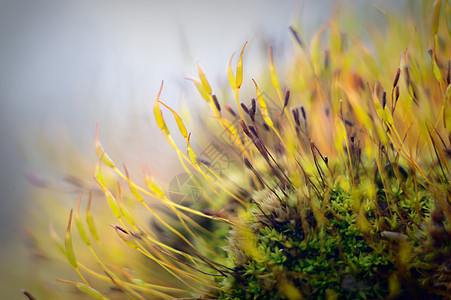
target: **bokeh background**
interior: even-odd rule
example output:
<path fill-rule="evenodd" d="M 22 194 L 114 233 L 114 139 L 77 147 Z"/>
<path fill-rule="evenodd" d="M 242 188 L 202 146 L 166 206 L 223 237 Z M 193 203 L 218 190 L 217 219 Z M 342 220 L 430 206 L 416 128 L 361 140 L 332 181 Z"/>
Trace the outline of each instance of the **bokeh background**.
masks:
<path fill-rule="evenodd" d="M 162 99 L 169 104 L 182 109 L 203 101 L 186 77 L 196 75 L 196 62 L 200 63 L 213 86 L 218 89 L 226 84 L 226 66 L 232 53 L 239 52 L 245 41 L 249 41 L 245 55 L 245 87 L 251 85 L 250 78 L 266 67 L 266 45 L 271 44 L 274 48 L 277 66 L 290 54 L 293 44 L 288 28 L 291 24 L 300 30 L 305 41 L 326 21 L 334 9 L 340 6 L 342 12 L 356 14 L 363 19 L 371 18 L 382 27 L 384 20 L 381 11 L 393 11 L 405 8 L 408 1 L 326 1 L 265 0 L 193 1 L 172 0 L 86 1 L 2 0 L 0 4 L 0 254 L 0 299 L 21 299 L 20 289 L 30 287 L 36 279 L 30 270 L 33 263 L 29 232 L 38 231 L 46 233 L 49 207 L 41 210 L 43 222 L 34 224 L 29 216 L 39 214 L 45 201 L 36 202 L 36 197 L 40 192 L 36 185 L 45 184 L 45 188 L 70 195 L 60 199 L 73 207 L 76 196 L 67 181 L 90 180 L 96 159 L 93 146 L 95 127 L 99 123 L 102 142 L 116 161 L 125 162 L 132 166 L 147 162 L 156 177 L 165 187 L 176 173 L 170 149 L 154 127 L 152 105 L 161 81 L 165 81 Z"/>

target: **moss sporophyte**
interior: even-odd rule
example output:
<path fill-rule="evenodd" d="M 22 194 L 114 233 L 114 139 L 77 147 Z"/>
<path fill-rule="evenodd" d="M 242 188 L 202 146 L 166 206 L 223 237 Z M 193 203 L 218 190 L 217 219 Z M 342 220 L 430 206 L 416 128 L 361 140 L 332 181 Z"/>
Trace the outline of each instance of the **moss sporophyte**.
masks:
<path fill-rule="evenodd" d="M 234 71 L 232 58 L 228 66 L 228 79 L 232 92 L 228 100 L 216 96 L 202 68 L 198 66 L 198 79 L 191 79 L 211 110 L 214 117 L 201 121 L 211 130 L 202 132 L 212 144 L 230 158 L 228 167 L 217 170 L 215 162 L 191 141 L 191 133 L 178 113 L 160 100 L 162 85 L 154 103 L 154 114 L 157 125 L 176 153 L 192 187 L 202 190 L 193 201 L 176 201 L 144 170 L 145 186 L 137 183 L 110 158 L 96 137 L 95 145 L 99 158 L 95 179 L 116 219 L 111 227 L 130 249 L 141 254 L 133 259 L 145 261 L 146 267 L 134 271 L 116 262 L 97 231 L 89 200 L 85 219 L 81 218 L 84 195 L 70 216 L 64 242 L 52 233 L 61 251 L 81 278 L 79 282 L 60 280 L 77 287 L 94 298 L 174 299 L 449 299 L 451 292 L 451 193 L 450 185 L 451 129 L 450 101 L 451 7 L 449 1 L 423 2 L 428 14 L 415 9 L 407 20 L 386 13 L 387 28 L 370 27 L 365 38 L 343 33 L 339 16 L 332 17 L 312 38 L 308 47 L 296 28 L 290 26 L 294 49 L 287 66 L 278 70 L 270 48 L 269 72 L 257 79 L 243 78 L 244 44 Z M 126 194 L 132 195 L 148 212 L 152 220 L 135 216 L 127 209 Z M 82 242 L 90 249 L 97 265 L 91 268 L 76 259 Z M 184 143 L 175 142 L 166 121 L 172 115 Z M 255 88 L 254 98 L 245 100 L 239 92 L 243 84 Z M 74 230 L 81 236 L 81 243 L 72 244 Z M 116 177 L 103 175 L 112 170 Z"/>

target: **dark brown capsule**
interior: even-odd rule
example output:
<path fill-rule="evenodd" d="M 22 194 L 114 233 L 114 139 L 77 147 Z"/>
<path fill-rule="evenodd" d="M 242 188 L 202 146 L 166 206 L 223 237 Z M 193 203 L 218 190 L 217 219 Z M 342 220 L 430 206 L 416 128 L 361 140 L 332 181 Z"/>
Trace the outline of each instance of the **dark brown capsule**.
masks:
<path fill-rule="evenodd" d="M 249 109 L 247 107 L 244 103 L 242 103 L 240 104 L 242 109 L 246 112 L 246 114 L 250 115 Z"/>
<path fill-rule="evenodd" d="M 288 105 L 290 94 L 290 90 L 288 87 L 285 92 L 284 103 L 283 109 L 284 108 Z"/>
<path fill-rule="evenodd" d="M 451 83 L 451 60 L 449 60 L 447 61 L 446 74 L 446 81 L 448 85 Z"/>
<path fill-rule="evenodd" d="M 219 112 L 221 111 L 221 108 L 216 96 L 217 95 L 212 95 L 212 97 L 214 101 L 214 103 L 216 107 Z"/>
<path fill-rule="evenodd" d="M 345 125 L 352 127 L 354 127 L 354 125 L 351 121 L 347 119 L 342 117 L 341 115 L 340 118 L 343 122 L 344 120 Z"/>
<path fill-rule="evenodd" d="M 256 106 L 256 102 L 255 98 L 252 98 L 251 101 L 250 116 L 253 122 L 254 121 L 255 121 Z"/>
<path fill-rule="evenodd" d="M 22 293 L 30 300 L 35 300 L 36 298 L 28 291 L 24 289 L 23 291 L 22 289 Z"/>
<path fill-rule="evenodd" d="M 245 123 L 241 118 L 239 121 L 239 122 L 245 134 L 250 138 L 252 138 L 252 136 L 248 128 Z"/>
<path fill-rule="evenodd" d="M 115 229 L 119 230 L 125 234 L 129 234 L 122 226 L 118 225 L 112 225 Z"/>
<path fill-rule="evenodd" d="M 225 108 L 233 117 L 237 117 L 237 115 L 235 111 L 227 104 L 225 104 Z"/>
<path fill-rule="evenodd" d="M 393 83 L 393 87 L 394 89 L 397 85 L 400 77 L 400 68 L 398 68 L 395 75 Z"/>
<path fill-rule="evenodd" d="M 382 108 L 385 109 L 386 103 L 386 91 L 383 91 L 382 94 Z"/>
<path fill-rule="evenodd" d="M 253 170 L 253 167 L 249 160 L 245 157 L 244 160 L 244 162 L 247 168 L 251 170 Z"/>
<path fill-rule="evenodd" d="M 198 157 L 197 158 L 198 163 L 202 164 L 206 166 L 210 166 L 211 164 L 212 163 L 208 160 L 204 158 Z"/>
<path fill-rule="evenodd" d="M 400 94 L 399 90 L 399 86 L 397 86 L 395 92 L 395 100 L 397 101 L 399 98 Z"/>
<path fill-rule="evenodd" d="M 301 47 L 303 47 L 303 43 L 297 32 L 294 30 L 292 26 L 289 27 L 289 28 L 293 36 L 297 42 Z"/>
<path fill-rule="evenodd" d="M 301 108 L 301 110 L 302 116 L 304 120 L 305 122 L 306 120 L 306 114 L 305 109 L 302 105 Z"/>
<path fill-rule="evenodd" d="M 259 138 L 258 132 L 256 128 L 251 124 L 249 126 L 250 131 L 254 134 L 255 137 Z"/>
<path fill-rule="evenodd" d="M 409 86 L 410 80 L 410 76 L 409 69 L 406 65 L 404 68 L 405 77 L 406 85 Z"/>
<path fill-rule="evenodd" d="M 299 109 L 297 108 L 291 108 L 291 109 L 293 116 L 294 119 L 297 126 L 300 126 L 299 113 Z"/>
<path fill-rule="evenodd" d="M 418 105 L 418 100 L 417 96 L 418 94 L 418 89 L 415 83 L 414 82 L 410 82 L 410 86 L 412 90 L 413 97 L 413 101 Z"/>

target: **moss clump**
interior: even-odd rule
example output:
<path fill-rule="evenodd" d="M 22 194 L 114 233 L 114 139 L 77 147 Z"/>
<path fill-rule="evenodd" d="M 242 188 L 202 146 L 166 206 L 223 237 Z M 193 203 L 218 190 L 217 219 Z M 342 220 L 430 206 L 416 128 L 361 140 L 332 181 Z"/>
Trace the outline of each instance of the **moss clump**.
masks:
<path fill-rule="evenodd" d="M 377 204 L 368 201 L 368 193 L 362 190 L 346 192 L 338 185 L 320 190 L 320 194 L 300 195 L 295 191 L 287 192 L 288 196 L 276 189 L 277 196 L 266 190 L 255 193 L 251 213 L 246 221 L 249 225 L 255 238 L 254 248 L 261 255 L 250 256 L 243 249 L 242 241 L 245 237 L 237 230 L 233 231 L 229 248 L 231 261 L 235 272 L 219 283 L 228 291 L 218 295 L 222 299 L 288 299 L 296 294 L 285 294 L 287 281 L 309 299 L 321 299 L 338 296 L 350 299 L 377 299 L 389 297 L 433 298 L 431 291 L 435 285 L 445 284 L 449 277 L 442 277 L 442 282 L 433 282 L 433 278 L 444 276 L 439 270 L 441 264 L 449 263 L 442 252 L 450 253 L 451 231 L 441 231 L 446 242 L 438 247 L 430 247 L 437 242 L 431 240 L 431 230 L 445 226 L 434 223 L 429 216 L 430 211 L 439 212 L 433 208 L 434 197 L 422 188 L 422 200 L 417 206 L 407 199 L 414 195 L 408 195 L 399 188 L 397 178 L 390 178 L 392 188 L 388 193 L 395 202 L 388 207 L 384 189 L 378 189 L 379 199 Z M 424 261 L 425 255 L 436 258 L 435 263 Z M 356 201 L 362 203 L 357 212 L 355 205 Z M 426 262 L 429 269 L 432 273 L 424 269 Z M 424 215 L 424 222 L 420 218 L 420 214 Z M 412 191 L 412 186 L 407 186 L 408 190 Z"/>

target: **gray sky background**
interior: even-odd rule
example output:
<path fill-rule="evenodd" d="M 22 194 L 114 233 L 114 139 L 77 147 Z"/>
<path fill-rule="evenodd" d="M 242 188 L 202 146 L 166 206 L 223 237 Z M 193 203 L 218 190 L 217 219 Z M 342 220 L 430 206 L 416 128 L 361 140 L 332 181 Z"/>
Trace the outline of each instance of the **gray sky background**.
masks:
<path fill-rule="evenodd" d="M 226 66 L 231 54 L 240 50 L 245 41 L 250 41 L 246 51 L 245 72 L 250 75 L 256 70 L 261 40 L 267 38 L 281 49 L 292 47 L 288 28 L 300 20 L 305 34 L 312 33 L 329 15 L 334 1 L 257 0 L 205 1 L 144 1 L 140 0 L 120 1 L 87 1 L 2 0 L 0 4 L 0 241 L 0 248 L 20 246 L 20 225 L 23 209 L 31 199 L 28 194 L 24 174 L 30 168 L 50 175 L 57 167 L 49 165 L 49 159 L 40 159 L 32 137 L 39 131 L 55 133 L 65 127 L 74 146 L 92 155 L 95 123 L 99 123 L 105 140 L 112 142 L 139 145 L 139 141 L 130 141 L 130 129 L 139 132 L 138 124 L 149 124 L 138 120 L 152 118 L 152 105 L 161 81 L 166 80 L 162 99 L 174 105 L 181 99 L 197 97 L 195 101 L 201 101 L 191 84 L 185 80 L 185 76 L 196 75 L 196 61 L 200 62 L 213 86 L 218 86 L 226 77 Z M 152 153 L 163 153 L 165 148 L 145 132 L 148 140 L 140 154 L 148 155 L 143 159 L 151 162 L 157 170 L 164 168 L 164 163 L 152 157 Z M 369 7 L 368 1 L 348 1 L 352 7 Z M 21 258 L 8 256 L 9 251 L 0 258 L 0 262 Z M 373 1 L 385 5 L 394 1 Z"/>

